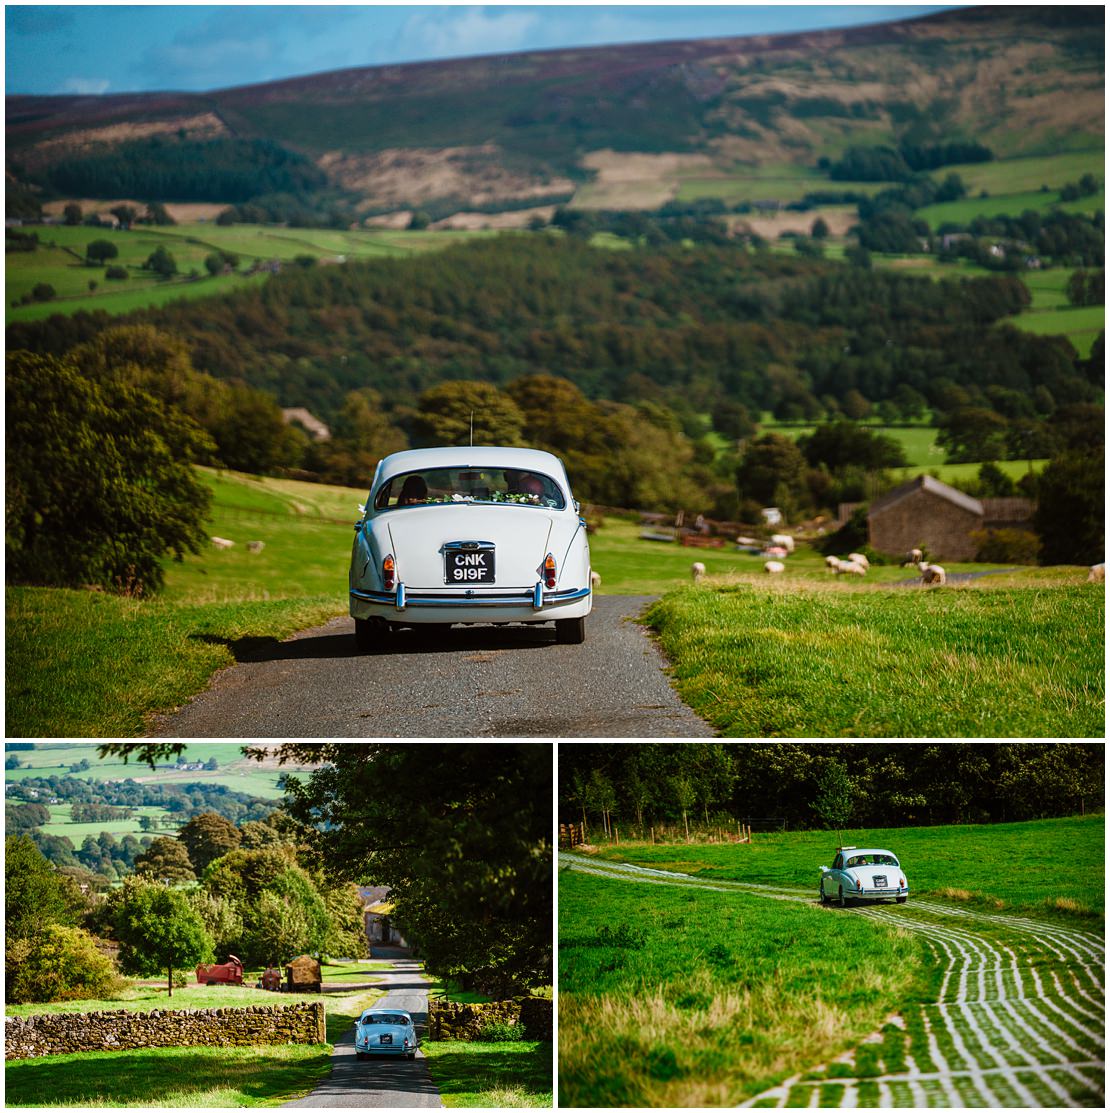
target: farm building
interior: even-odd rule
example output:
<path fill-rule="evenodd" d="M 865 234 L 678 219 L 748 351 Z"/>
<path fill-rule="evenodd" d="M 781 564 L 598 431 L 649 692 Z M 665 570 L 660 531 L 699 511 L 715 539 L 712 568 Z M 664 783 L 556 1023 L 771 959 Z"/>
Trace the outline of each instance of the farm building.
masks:
<path fill-rule="evenodd" d="M 1029 529 L 1034 505 L 1029 499 L 1019 498 L 976 499 L 928 475 L 921 476 L 888 492 L 871 503 L 868 517 L 869 543 L 877 551 L 895 554 L 921 547 L 935 560 L 965 561 L 974 559 L 978 546 L 971 533 L 986 529 Z"/>
<path fill-rule="evenodd" d="M 359 886 L 359 893 L 363 903 L 363 913 L 366 937 L 371 945 L 375 944 L 406 947 L 407 943 L 391 922 L 390 916 L 394 905 L 389 901 L 390 888 L 382 886 Z"/>

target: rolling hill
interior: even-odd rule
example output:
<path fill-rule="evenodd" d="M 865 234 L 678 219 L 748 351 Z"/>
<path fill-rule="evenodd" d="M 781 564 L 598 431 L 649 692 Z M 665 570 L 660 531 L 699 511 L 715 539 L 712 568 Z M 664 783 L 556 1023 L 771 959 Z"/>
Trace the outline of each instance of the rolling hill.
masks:
<path fill-rule="evenodd" d="M 353 69 L 207 93 L 7 98 L 8 181 L 40 187 L 42 197 L 82 196 L 73 183 L 100 182 L 101 190 L 83 194 L 183 202 L 212 201 L 195 186 L 190 197 L 166 170 L 190 143 L 258 172 L 265 183 L 291 181 L 306 190 L 341 196 L 364 216 L 433 205 L 436 212 L 518 210 L 567 201 L 586 207 L 653 208 L 674 196 L 780 198 L 782 178 L 828 181 L 827 167 L 855 147 L 979 143 L 1001 158 L 1050 155 L 1102 147 L 1104 107 L 1103 9 L 1096 7 L 983 7 L 843 30 L 495 55 L 448 61 Z M 114 194 L 103 167 L 113 156 L 149 172 L 126 180 L 137 188 Z"/>

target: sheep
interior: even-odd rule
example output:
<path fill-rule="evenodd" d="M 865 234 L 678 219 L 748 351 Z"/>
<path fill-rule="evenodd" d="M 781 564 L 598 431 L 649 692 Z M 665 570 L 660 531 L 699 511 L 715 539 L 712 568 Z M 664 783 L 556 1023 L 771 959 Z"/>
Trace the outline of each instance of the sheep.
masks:
<path fill-rule="evenodd" d="M 839 558 L 833 555 L 829 555 L 825 557 L 826 572 L 835 573 L 840 562 Z"/>
<path fill-rule="evenodd" d="M 1090 567 L 1087 582 L 1104 582 L 1104 563 L 1100 563 Z"/>
<path fill-rule="evenodd" d="M 695 583 L 699 582 L 706 573 L 706 568 L 703 562 L 694 562 L 691 567 L 691 571 L 692 577 Z"/>
<path fill-rule="evenodd" d="M 924 561 L 919 562 L 919 568 L 921 572 L 922 580 L 925 585 L 942 585 L 946 583 L 946 575 L 945 570 L 941 566 Z"/>
<path fill-rule="evenodd" d="M 782 534 L 774 534 L 771 538 L 772 545 L 782 547 L 789 553 L 793 553 L 795 548 L 794 538 L 790 535 Z"/>
<path fill-rule="evenodd" d="M 591 570 L 590 577 L 591 590 L 597 590 L 601 584 L 601 576 L 595 571 Z"/>
<path fill-rule="evenodd" d="M 846 560 L 860 564 L 865 570 L 869 570 L 870 567 L 868 558 L 864 555 L 859 553 L 850 553 Z"/>
<path fill-rule="evenodd" d="M 262 552 L 266 544 L 260 540 L 248 541 L 246 547 L 248 552 L 256 554 Z"/>
<path fill-rule="evenodd" d="M 845 574 L 850 574 L 864 576 L 867 574 L 868 569 L 856 562 L 851 560 L 838 560 L 835 570 L 838 575 Z"/>
<path fill-rule="evenodd" d="M 774 560 L 767 560 L 763 566 L 764 572 L 771 574 L 782 574 L 785 570 L 785 565 L 782 561 Z"/>
<path fill-rule="evenodd" d="M 785 558 L 790 552 L 784 546 L 774 545 L 770 545 L 763 549 L 763 555 L 772 559 Z"/>
<path fill-rule="evenodd" d="M 214 547 L 221 550 L 225 550 L 233 547 L 235 543 L 231 540 L 213 536 L 210 539 Z"/>
<path fill-rule="evenodd" d="M 919 567 L 924 557 L 923 551 L 917 547 L 906 553 L 906 557 L 902 564 L 902 567 L 908 567 L 910 566 Z"/>

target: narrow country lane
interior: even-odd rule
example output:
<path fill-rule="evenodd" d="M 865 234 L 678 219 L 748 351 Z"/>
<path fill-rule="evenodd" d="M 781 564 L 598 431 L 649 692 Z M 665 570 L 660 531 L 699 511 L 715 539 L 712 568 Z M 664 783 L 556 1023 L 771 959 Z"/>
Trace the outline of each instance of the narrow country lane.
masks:
<path fill-rule="evenodd" d="M 985 1108 L 1105 1107 L 1105 1043 L 1104 942 L 1094 933 L 1024 917 L 976 912 L 930 900 L 913 899 L 906 906 L 859 906 L 846 911 L 920 935 L 943 973 L 935 1002 L 909 1006 L 893 1021 L 904 1033 L 902 1062 L 877 1074 L 858 1070 L 854 1049 L 832 1064 L 821 1064 L 743 1103 L 747 1107 L 910 1107 Z M 559 865 L 619 881 L 741 892 L 773 899 L 815 903 L 813 890 L 697 878 L 670 872 L 561 854 Z M 865 1043 L 878 1043 L 878 1032 Z M 844 914 L 833 907 L 827 915 Z"/>
<path fill-rule="evenodd" d="M 587 641 L 581 645 L 558 645 L 552 626 L 458 627 L 434 634 L 403 630 L 390 635 L 386 651 L 365 655 L 355 651 L 353 619 L 340 618 L 287 640 L 244 651 L 239 663 L 219 673 L 208 688 L 176 713 L 160 719 L 154 735 L 177 737 L 711 737 L 712 729 L 679 699 L 664 672 L 664 657 L 635 619 L 651 599 L 639 596 L 600 596 L 587 620 Z"/>
<path fill-rule="evenodd" d="M 420 1049 L 412 1062 L 402 1057 L 361 1061 L 356 1058 L 353 1025 L 334 1046 L 331 1074 L 306 1097 L 284 1104 L 289 1107 L 322 1108 L 336 1107 L 411 1108 L 442 1107 L 443 1103 L 429 1072 L 426 1058 Z M 419 1038 L 423 1040 L 426 1029 L 428 1008 L 428 985 L 421 977 L 422 964 L 413 960 L 394 960 L 392 970 L 374 978 L 388 986 L 387 992 L 373 1007 L 402 1009 L 413 1016 Z"/>

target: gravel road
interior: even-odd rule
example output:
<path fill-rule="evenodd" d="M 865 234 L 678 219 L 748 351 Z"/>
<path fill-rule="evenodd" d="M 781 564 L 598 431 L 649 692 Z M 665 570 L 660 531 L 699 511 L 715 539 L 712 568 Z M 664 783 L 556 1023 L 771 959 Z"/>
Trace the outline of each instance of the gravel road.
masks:
<path fill-rule="evenodd" d="M 334 1046 L 332 1071 L 329 1076 L 304 1098 L 284 1104 L 289 1107 L 374 1107 L 379 1108 L 442 1107 L 443 1103 L 431 1078 L 423 1052 L 418 1050 L 415 1060 L 409 1061 L 401 1057 L 360 1061 L 356 1058 L 354 1046 L 354 1026 Z M 394 969 L 375 979 L 389 986 L 386 995 L 373 1004 L 375 1008 L 394 1008 L 409 1012 L 413 1017 L 419 1038 L 423 1039 L 427 1018 L 428 984 L 417 977 L 422 964 L 411 960 L 400 960 L 393 963 Z"/>
<path fill-rule="evenodd" d="M 711 737 L 711 728 L 680 701 L 663 672 L 665 662 L 641 626 L 631 620 L 650 600 L 641 596 L 596 597 L 583 645 L 556 645 L 553 626 L 457 627 L 434 637 L 407 630 L 392 634 L 389 652 L 361 655 L 355 651 L 352 619 L 341 618 L 283 641 L 244 653 L 239 663 L 218 674 L 209 688 L 176 713 L 160 720 L 152 734 L 176 737 Z"/>
<path fill-rule="evenodd" d="M 1105 1108 L 1105 1051 L 1104 940 L 1099 934 L 1046 921 L 969 910 L 953 904 L 913 897 L 907 905 L 861 905 L 826 909 L 823 914 L 865 916 L 887 927 L 919 935 L 943 975 L 935 999 L 907 1004 L 891 1025 L 906 1034 L 902 1057 L 877 1074 L 873 1055 L 857 1060 L 855 1047 L 831 1064 L 820 1064 L 742 1103 L 746 1107 L 891 1108 L 1033 1108 L 1082 1107 Z M 676 886 L 816 905 L 814 890 L 713 879 L 560 853 L 559 865 L 617 882 Z M 890 1025 L 863 1042 L 870 1045 L 888 1038 Z"/>

